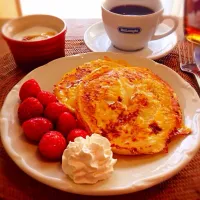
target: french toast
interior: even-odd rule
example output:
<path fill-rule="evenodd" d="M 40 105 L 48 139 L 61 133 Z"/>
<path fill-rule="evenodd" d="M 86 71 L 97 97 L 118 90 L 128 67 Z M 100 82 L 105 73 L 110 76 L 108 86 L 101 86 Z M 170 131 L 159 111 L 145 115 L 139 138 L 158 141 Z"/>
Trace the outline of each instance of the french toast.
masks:
<path fill-rule="evenodd" d="M 101 67 L 104 66 L 118 67 L 129 66 L 127 65 L 129 64 L 124 61 L 112 60 L 110 58 L 106 57 L 104 59 L 100 59 L 85 63 L 83 65 L 79 66 L 75 69 L 70 72 L 65 74 L 59 82 L 55 85 L 54 89 L 54 93 L 57 97 L 59 101 L 65 105 L 70 111 L 74 113 L 75 111 L 75 102 L 77 90 L 77 87 L 82 80 L 83 77 L 89 74 L 94 70 L 96 70 Z"/>
<path fill-rule="evenodd" d="M 115 68 L 107 67 L 101 67 L 101 68 L 85 77 L 78 87 L 76 110 L 77 117 L 89 132 L 93 133 L 97 133 L 109 139 L 113 152 L 117 154 L 130 155 L 152 154 L 167 150 L 167 146 L 171 138 L 176 135 L 190 133 L 190 129 L 185 128 L 182 121 L 182 113 L 176 95 L 173 91 L 170 86 L 149 70 L 144 68 L 130 67 L 119 67 Z"/>
<path fill-rule="evenodd" d="M 78 67 L 74 70 L 64 75 L 59 83 L 55 87 L 54 92 L 58 99 L 70 110 L 74 113 L 79 121 L 85 128 L 88 132 L 100 134 L 105 137 L 110 141 L 113 153 L 127 155 L 153 154 L 159 152 L 166 151 L 171 138 L 177 135 L 187 135 L 192 131 L 184 126 L 180 106 L 176 95 L 172 88 L 164 81 L 150 70 L 146 68 L 136 67 L 132 67 L 124 61 L 114 61 L 108 58 L 104 59 L 100 59 L 86 63 Z"/>

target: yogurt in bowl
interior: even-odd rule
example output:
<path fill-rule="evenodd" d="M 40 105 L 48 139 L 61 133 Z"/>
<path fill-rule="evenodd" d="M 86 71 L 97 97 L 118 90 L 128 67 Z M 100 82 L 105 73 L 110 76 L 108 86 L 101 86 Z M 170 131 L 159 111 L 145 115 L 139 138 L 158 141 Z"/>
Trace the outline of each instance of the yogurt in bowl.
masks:
<path fill-rule="evenodd" d="M 36 26 L 29 28 L 22 31 L 13 36 L 13 38 L 17 40 L 28 41 L 36 41 L 45 39 L 55 36 L 57 33 L 57 31 L 51 28 L 42 26 Z"/>
<path fill-rule="evenodd" d="M 4 24 L 2 28 L 2 36 L 6 41 L 12 53 L 16 63 L 19 67 L 26 71 L 30 71 L 35 68 L 39 66 L 43 65 L 55 59 L 65 56 L 65 36 L 67 28 L 66 27 L 65 21 L 57 17 L 49 15 L 41 15 L 29 15 L 13 19 Z"/>

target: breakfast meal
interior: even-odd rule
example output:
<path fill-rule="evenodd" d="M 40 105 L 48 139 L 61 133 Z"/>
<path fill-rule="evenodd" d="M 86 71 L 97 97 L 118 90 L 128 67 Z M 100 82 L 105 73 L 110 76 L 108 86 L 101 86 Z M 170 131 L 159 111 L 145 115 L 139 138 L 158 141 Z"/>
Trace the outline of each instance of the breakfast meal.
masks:
<path fill-rule="evenodd" d="M 23 30 L 23 31 L 16 34 L 15 34 L 13 38 L 17 40 L 28 41 L 36 41 L 46 39 L 52 37 L 58 33 L 56 31 L 52 29 L 47 27 L 36 26 L 25 30 Z"/>
<path fill-rule="evenodd" d="M 107 57 L 103 59 L 99 59 L 88 62 L 65 74 L 61 79 L 54 87 L 54 94 L 50 92 L 41 90 L 39 85 L 33 78 L 27 81 L 20 87 L 19 96 L 21 102 L 18 109 L 18 117 L 25 135 L 30 140 L 38 143 L 38 148 L 42 157 L 51 160 L 62 160 L 62 170 L 67 175 L 77 184 L 93 184 L 101 180 L 109 178 L 113 172 L 117 159 L 113 159 L 113 154 L 130 155 L 134 155 L 153 154 L 161 152 L 167 152 L 168 145 L 172 138 L 178 135 L 186 135 L 191 133 L 190 129 L 184 126 L 180 106 L 176 95 L 172 88 L 164 81 L 150 70 L 146 68 L 131 66 L 126 61 L 118 60 L 114 60 Z"/>

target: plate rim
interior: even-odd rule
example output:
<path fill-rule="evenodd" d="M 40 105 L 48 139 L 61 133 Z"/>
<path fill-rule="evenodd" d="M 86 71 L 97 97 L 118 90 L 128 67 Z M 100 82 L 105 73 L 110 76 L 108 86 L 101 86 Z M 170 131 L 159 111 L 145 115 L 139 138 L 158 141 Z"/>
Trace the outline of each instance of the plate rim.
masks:
<path fill-rule="evenodd" d="M 147 57 L 143 57 L 144 58 L 155 60 L 162 58 L 172 52 L 176 45 L 177 45 L 178 41 L 178 36 L 176 32 L 176 29 L 175 31 L 170 34 L 170 35 L 173 34 L 175 35 L 176 40 L 175 42 L 169 50 L 164 52 L 163 54 L 159 54 L 155 55 L 156 56 L 151 55 Z M 97 53 L 102 51 L 97 51 L 89 45 L 87 41 L 89 40 L 87 39 L 86 39 L 89 32 L 93 27 L 101 24 L 103 25 L 103 23 L 104 22 L 101 21 L 97 22 L 93 24 L 89 27 L 88 27 L 84 33 L 84 37 L 83 39 L 86 45 L 92 52 L 96 52 Z M 123 51 L 119 52 L 107 51 L 110 52 L 115 53 L 119 53 L 123 54 Z M 139 56 L 137 57 L 142 57 L 142 56 L 137 55 Z M 166 25 L 168 26 L 169 25 L 165 24 Z"/>
<path fill-rule="evenodd" d="M 159 176 L 155 176 L 151 177 L 148 179 L 144 179 L 144 181 L 143 185 L 136 186 L 136 189 L 134 189 L 135 185 L 132 184 L 132 185 L 126 188 L 115 189 L 109 190 L 97 191 L 95 192 L 94 190 L 90 192 L 78 191 L 76 191 L 72 188 L 68 188 L 66 191 L 66 188 L 58 187 L 58 185 L 50 182 L 47 178 L 39 176 L 41 174 L 37 172 L 33 172 L 28 165 L 28 169 L 27 170 L 27 165 L 23 160 L 22 158 L 15 154 L 13 150 L 9 148 L 9 143 L 6 139 L 7 137 L 4 129 L 8 128 L 7 125 L 8 125 L 3 117 L 3 111 L 6 104 L 5 103 L 9 97 L 12 91 L 13 91 L 17 90 L 21 82 L 31 75 L 33 73 L 39 69 L 39 70 L 48 66 L 49 62 L 47 64 L 35 69 L 22 78 L 11 90 L 6 97 L 2 106 L 0 116 L 0 125 L 1 138 L 3 146 L 11 159 L 12 159 L 19 168 L 31 177 L 35 179 L 40 182 L 63 191 L 68 192 L 85 195 L 90 195 L 92 196 L 97 195 L 102 196 L 109 195 L 113 195 L 126 194 L 138 191 L 149 188 L 162 182 L 170 178 L 176 174 L 186 166 L 192 159 L 200 148 L 200 140 L 194 149 L 191 151 L 190 149 L 188 152 L 189 156 L 187 155 L 183 158 L 184 162 L 180 162 L 183 163 L 177 167 L 174 168 L 168 172 L 165 172 L 165 177 Z M 187 83 L 180 75 L 170 68 L 162 64 L 157 63 L 151 59 L 138 57 L 138 56 L 131 55 L 133 60 L 135 57 L 139 59 L 144 59 L 154 63 L 156 65 L 160 65 L 168 70 L 179 78 L 181 82 L 182 82 L 188 86 L 194 93 L 197 97 L 199 96 L 198 95 L 194 88 Z M 62 59 L 64 60 L 67 59 L 79 57 L 83 57 L 88 55 L 97 54 L 100 56 L 107 54 L 119 54 L 126 57 L 126 56 L 130 56 L 130 55 L 121 53 L 107 52 L 90 52 L 88 53 L 78 54 L 70 56 L 57 59 L 50 62 L 51 63 L 55 62 Z M 199 131 L 197 135 L 200 135 Z"/>

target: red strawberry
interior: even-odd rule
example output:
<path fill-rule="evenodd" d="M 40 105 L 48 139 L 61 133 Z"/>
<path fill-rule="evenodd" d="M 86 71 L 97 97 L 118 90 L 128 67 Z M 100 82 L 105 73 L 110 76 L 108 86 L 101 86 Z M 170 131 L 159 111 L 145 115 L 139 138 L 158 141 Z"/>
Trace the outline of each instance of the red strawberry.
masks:
<path fill-rule="evenodd" d="M 44 112 L 45 117 L 46 117 L 53 122 L 57 121 L 57 120 L 62 113 L 68 111 L 66 107 L 62 104 L 58 102 L 51 102 L 53 103 L 49 103 L 46 108 Z"/>
<path fill-rule="evenodd" d="M 26 121 L 22 124 L 22 127 L 25 134 L 29 139 L 35 141 L 39 141 L 43 135 L 47 132 L 52 130 L 53 129 L 53 125 L 52 124 L 48 119 L 41 117 L 35 117 L 37 118 L 33 118 Z"/>
<path fill-rule="evenodd" d="M 24 83 L 23 84 L 20 89 L 19 94 L 19 96 L 21 100 L 22 101 L 29 97 L 37 97 L 38 94 L 41 90 L 39 84 L 33 79 L 31 79 L 29 80 Z"/>
<path fill-rule="evenodd" d="M 76 121 L 73 115 L 68 112 L 65 112 L 61 114 L 58 119 L 56 129 L 57 127 L 57 130 L 63 134 L 64 136 L 68 136 L 67 135 L 71 130 L 76 128 Z"/>
<path fill-rule="evenodd" d="M 47 106 L 49 103 L 53 102 L 57 102 L 57 99 L 55 95 L 47 91 L 42 91 L 38 93 L 37 98 L 43 105 L 43 106 Z"/>
<path fill-rule="evenodd" d="M 65 151 L 66 145 L 66 141 L 63 135 L 60 133 L 56 131 L 52 131 L 45 133 L 41 139 L 39 145 L 39 150 L 42 155 L 46 158 L 53 160 L 61 159 L 64 149 Z"/>
<path fill-rule="evenodd" d="M 18 117 L 21 122 L 22 122 L 31 118 L 38 117 L 42 115 L 43 111 L 43 107 L 42 104 L 35 98 L 33 97 L 29 97 L 25 99 L 20 105 L 18 109 Z"/>
<path fill-rule="evenodd" d="M 76 137 L 80 137 L 87 138 L 85 137 L 89 135 L 90 134 L 85 131 L 81 129 L 75 129 L 71 131 L 70 132 L 67 137 L 67 142 L 71 142 L 69 141 L 73 142 Z"/>

